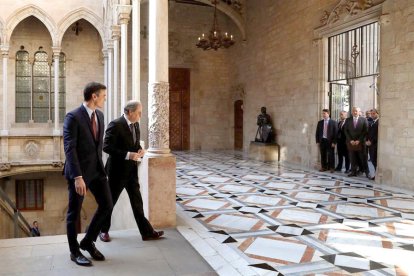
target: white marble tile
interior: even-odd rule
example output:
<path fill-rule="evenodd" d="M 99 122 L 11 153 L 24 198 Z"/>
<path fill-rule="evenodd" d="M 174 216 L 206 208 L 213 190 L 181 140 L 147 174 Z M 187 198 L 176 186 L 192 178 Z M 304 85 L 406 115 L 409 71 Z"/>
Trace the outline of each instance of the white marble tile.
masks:
<path fill-rule="evenodd" d="M 288 241 L 273 240 L 259 237 L 246 249 L 245 253 L 281 260 L 290 262 L 299 263 L 306 249 L 306 245 L 287 242 Z"/>
<path fill-rule="evenodd" d="M 281 183 L 272 182 L 268 183 L 265 187 L 269 188 L 284 189 L 294 189 L 296 185 L 297 184 L 291 183 Z"/>
<path fill-rule="evenodd" d="M 293 227 L 289 226 L 279 226 L 276 231 L 277 231 L 277 233 L 289 234 L 294 235 L 301 235 L 304 229 L 302 228 Z"/>
<path fill-rule="evenodd" d="M 277 217 L 277 218 L 285 220 L 294 221 L 296 221 L 308 223 L 319 223 L 320 217 L 321 219 L 322 214 L 314 212 L 310 212 L 298 210 L 289 209 L 285 209 L 280 212 L 280 213 Z"/>
<path fill-rule="evenodd" d="M 334 247 L 339 250 L 347 251 L 344 250 L 350 250 L 350 248 L 352 252 L 352 247 L 357 245 L 363 247 L 369 248 L 371 250 L 375 250 L 375 248 L 382 248 L 382 238 L 378 236 L 365 233 L 351 231 L 331 230 L 328 233 L 326 243 Z"/>
<path fill-rule="evenodd" d="M 219 209 L 225 205 L 226 205 L 226 202 L 213 200 L 205 199 L 196 199 L 184 205 L 191 207 L 208 209 L 215 210 Z"/>
<path fill-rule="evenodd" d="M 313 185 L 330 186 L 335 186 L 336 182 L 335 180 L 325 180 L 313 179 L 309 179 L 306 183 L 306 184 Z"/>
<path fill-rule="evenodd" d="M 272 197 L 268 196 L 262 196 L 253 195 L 249 196 L 245 199 L 243 199 L 244 202 L 256 204 L 266 205 L 270 205 L 275 206 L 280 202 L 281 198 Z"/>
<path fill-rule="evenodd" d="M 255 213 L 259 213 L 261 210 L 261 208 L 257 208 L 253 207 L 244 206 L 238 210 L 241 212 Z"/>
<path fill-rule="evenodd" d="M 222 227 L 229 228 L 244 230 L 249 230 L 256 224 L 260 221 L 259 219 L 255 219 L 247 217 L 236 216 L 223 214 L 219 216 L 208 223 L 210 224 Z"/>
<path fill-rule="evenodd" d="M 342 188 L 340 192 L 338 193 L 345 195 L 365 196 L 371 196 L 371 197 L 375 195 L 373 190 L 363 189 L 358 189 L 346 188 Z"/>
<path fill-rule="evenodd" d="M 231 179 L 226 177 L 221 177 L 209 176 L 211 177 L 203 178 L 202 180 L 203 182 L 210 183 L 210 182 L 217 183 L 222 183 L 226 182 Z"/>
<path fill-rule="evenodd" d="M 254 188 L 249 186 L 244 186 L 240 185 L 228 184 L 230 185 L 225 185 L 221 187 L 220 186 L 220 190 L 222 190 L 232 192 L 247 192 L 251 190 L 254 190 Z"/>
<path fill-rule="evenodd" d="M 357 257 L 353 257 L 344 255 L 337 255 L 335 258 L 335 265 L 361 269 L 368 270 L 370 270 L 370 262 L 369 260 Z"/>
<path fill-rule="evenodd" d="M 212 172 L 206 171 L 191 171 L 187 173 L 190 175 L 198 175 L 203 176 L 212 174 Z"/>
<path fill-rule="evenodd" d="M 176 193 L 180 195 L 197 195 L 202 193 L 206 190 L 203 189 L 200 189 L 184 187 L 177 187 L 176 189 Z"/>
<path fill-rule="evenodd" d="M 386 201 L 388 205 L 388 207 L 393 208 L 399 209 L 403 209 L 414 210 L 414 201 L 410 200 L 403 200 L 391 199 L 387 199 Z"/>
<path fill-rule="evenodd" d="M 372 217 L 378 217 L 378 210 L 375 208 L 364 206 L 359 206 L 347 204 L 341 204 L 343 205 L 338 205 L 337 208 L 336 213 L 347 215 L 357 216 Z"/>
<path fill-rule="evenodd" d="M 306 174 L 300 173 L 283 173 L 279 176 L 283 177 L 298 178 L 303 178 L 307 175 Z"/>
<path fill-rule="evenodd" d="M 364 228 L 369 227 L 369 223 L 368 221 L 360 220 L 348 219 L 344 219 L 344 220 L 343 224 L 347 226 L 360 228 Z"/>
<path fill-rule="evenodd" d="M 270 178 L 269 176 L 261 175 L 246 175 L 242 177 L 242 179 L 247 180 L 257 180 L 262 181 L 266 180 Z"/>
<path fill-rule="evenodd" d="M 294 197 L 297 199 L 313 200 L 326 201 L 329 199 L 330 195 L 328 194 L 317 193 L 303 192 L 298 192 L 296 196 Z"/>
<path fill-rule="evenodd" d="M 394 225 L 396 234 L 402 236 L 414 237 L 414 225 L 410 224 L 405 224 L 396 222 L 392 225 Z"/>

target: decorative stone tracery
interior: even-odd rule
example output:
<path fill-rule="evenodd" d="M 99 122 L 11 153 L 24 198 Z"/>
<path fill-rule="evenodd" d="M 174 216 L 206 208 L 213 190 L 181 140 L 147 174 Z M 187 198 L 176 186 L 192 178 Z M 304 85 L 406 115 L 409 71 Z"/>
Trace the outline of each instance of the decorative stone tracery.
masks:
<path fill-rule="evenodd" d="M 150 151 L 154 151 L 155 148 L 157 152 L 158 151 L 162 151 L 162 153 L 167 153 L 170 151 L 169 148 L 169 83 L 165 82 L 160 82 L 156 83 L 149 83 L 149 91 L 153 91 L 149 95 L 149 123 L 149 141 Z"/>

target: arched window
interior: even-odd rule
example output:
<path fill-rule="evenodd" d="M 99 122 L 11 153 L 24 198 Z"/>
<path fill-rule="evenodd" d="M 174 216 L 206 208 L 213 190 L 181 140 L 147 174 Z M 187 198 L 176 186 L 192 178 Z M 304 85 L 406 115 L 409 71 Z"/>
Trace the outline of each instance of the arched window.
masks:
<path fill-rule="evenodd" d="M 29 54 L 22 45 L 20 49 L 16 54 L 16 122 L 28 122 L 31 118 L 31 66 L 29 60 Z"/>
<path fill-rule="evenodd" d="M 16 54 L 16 122 L 19 123 L 32 121 L 36 123 L 44 123 L 54 120 L 54 75 L 53 64 L 48 64 L 48 53 L 44 51 L 42 47 L 39 47 L 39 50 L 35 52 L 34 57 L 33 64 L 30 64 L 29 58 L 29 54 L 22 45 L 21 48 Z M 66 73 L 66 58 L 64 53 L 61 53 L 59 63 L 59 121 L 63 122 L 65 113 Z"/>

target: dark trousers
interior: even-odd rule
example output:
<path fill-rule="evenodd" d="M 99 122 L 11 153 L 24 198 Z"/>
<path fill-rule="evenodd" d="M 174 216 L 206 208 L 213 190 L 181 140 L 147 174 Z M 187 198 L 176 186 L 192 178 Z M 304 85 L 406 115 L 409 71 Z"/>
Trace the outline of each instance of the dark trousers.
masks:
<path fill-rule="evenodd" d="M 150 223 L 146 218 L 144 214 L 142 197 L 140 191 L 140 187 L 137 175 L 137 170 L 136 172 L 127 179 L 118 179 L 114 177 L 109 176 L 109 184 L 114 204 L 115 205 L 118 200 L 120 195 L 124 188 L 125 188 L 128 194 L 130 201 L 135 220 L 137 224 L 139 230 L 142 236 L 148 236 L 152 234 L 154 230 Z M 106 233 L 110 230 L 111 222 L 112 209 L 111 212 L 106 216 L 105 221 L 100 231 Z"/>
<path fill-rule="evenodd" d="M 323 169 L 333 169 L 335 168 L 335 164 L 334 147 L 332 147 L 332 144 L 327 140 L 329 139 L 322 139 L 320 143 L 321 164 L 321 165 Z"/>
<path fill-rule="evenodd" d="M 337 169 L 342 169 L 343 165 L 343 159 L 345 159 L 345 170 L 348 171 L 350 167 L 350 162 L 348 150 L 346 145 L 345 141 L 339 141 L 337 145 L 337 149 L 338 161 Z"/>
<path fill-rule="evenodd" d="M 84 241 L 89 242 L 96 241 L 99 232 L 105 219 L 112 209 L 113 205 L 109 187 L 106 177 L 102 177 L 93 180 L 88 186 L 88 191 L 92 192 L 98 205 L 98 207 L 91 221 L 85 236 Z M 76 224 L 79 217 L 84 197 L 76 193 L 74 180 L 68 180 L 69 202 L 67 216 L 67 235 L 70 251 L 73 253 L 79 251 L 79 244 L 77 240 L 77 231 Z"/>
<path fill-rule="evenodd" d="M 377 144 L 372 144 L 372 145 L 368 147 L 369 151 L 370 159 L 376 171 L 377 169 Z"/>
<path fill-rule="evenodd" d="M 358 169 L 358 166 L 360 171 L 364 171 L 366 175 L 369 175 L 370 171 L 369 170 L 367 159 L 367 153 L 365 145 L 363 145 L 361 150 L 349 150 L 349 154 L 351 162 L 351 169 L 353 174 L 357 174 L 357 167 Z"/>

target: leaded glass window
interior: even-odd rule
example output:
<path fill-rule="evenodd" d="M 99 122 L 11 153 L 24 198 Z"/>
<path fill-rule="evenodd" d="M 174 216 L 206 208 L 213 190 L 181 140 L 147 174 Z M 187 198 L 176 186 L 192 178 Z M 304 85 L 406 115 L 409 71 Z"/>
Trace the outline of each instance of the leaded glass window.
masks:
<path fill-rule="evenodd" d="M 66 57 L 64 53 L 61 53 L 59 59 L 59 116 L 60 122 L 63 122 L 65 114 L 65 98 L 66 90 L 65 92 L 66 84 Z M 53 60 L 51 68 L 51 117 L 54 122 L 54 95 L 55 97 L 54 90 L 54 60 Z"/>
<path fill-rule="evenodd" d="M 47 122 L 50 118 L 49 114 L 50 100 L 50 67 L 48 63 L 48 54 L 41 48 L 34 54 L 33 73 L 33 92 L 32 96 L 33 102 L 33 118 L 34 122 L 41 123 Z"/>
<path fill-rule="evenodd" d="M 20 49 L 16 54 L 16 93 L 15 97 L 16 111 L 16 122 L 28 122 L 31 118 L 31 66 L 29 60 L 29 54 L 22 45 Z"/>

